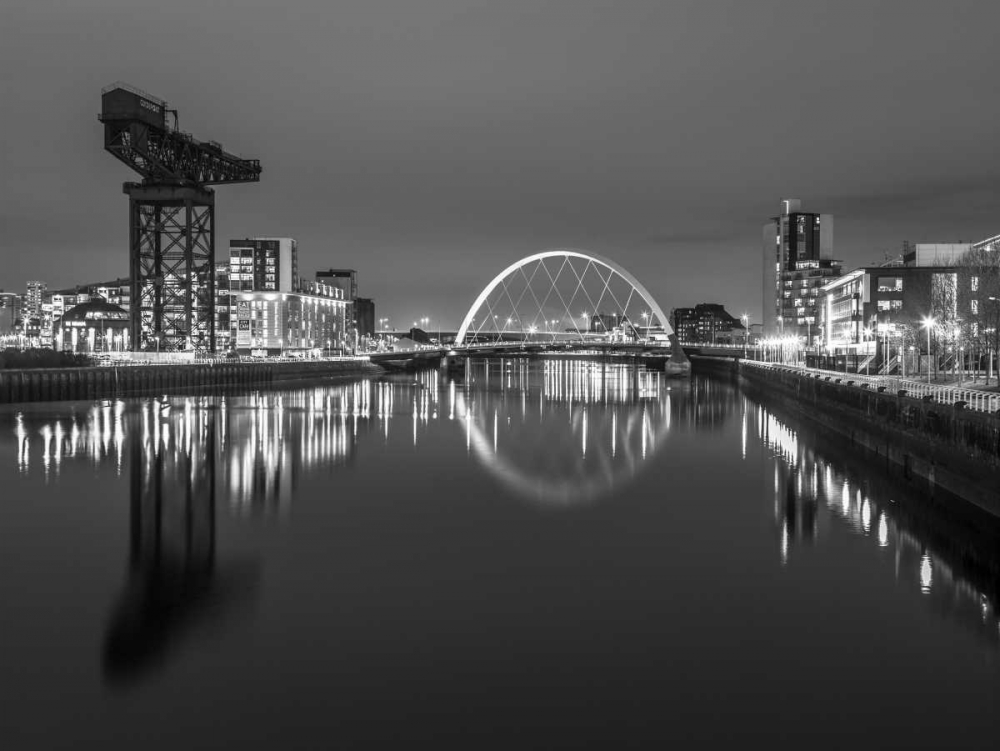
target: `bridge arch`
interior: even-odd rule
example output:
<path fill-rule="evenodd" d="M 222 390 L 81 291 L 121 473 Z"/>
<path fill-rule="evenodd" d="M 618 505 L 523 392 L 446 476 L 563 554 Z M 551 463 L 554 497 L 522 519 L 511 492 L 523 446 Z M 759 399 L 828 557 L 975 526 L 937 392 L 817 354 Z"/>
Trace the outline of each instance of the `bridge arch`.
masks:
<path fill-rule="evenodd" d="M 674 333 L 666 314 L 642 283 L 626 269 L 611 259 L 584 250 L 559 248 L 546 250 L 528 256 L 510 265 L 494 277 L 472 304 L 456 335 L 455 345 L 460 346 L 490 335 L 500 339 L 511 334 L 556 339 L 568 337 L 584 339 L 600 330 L 607 331 L 615 326 L 633 333 L 657 331 L 674 341 Z M 537 278 L 539 290 L 532 289 Z"/>

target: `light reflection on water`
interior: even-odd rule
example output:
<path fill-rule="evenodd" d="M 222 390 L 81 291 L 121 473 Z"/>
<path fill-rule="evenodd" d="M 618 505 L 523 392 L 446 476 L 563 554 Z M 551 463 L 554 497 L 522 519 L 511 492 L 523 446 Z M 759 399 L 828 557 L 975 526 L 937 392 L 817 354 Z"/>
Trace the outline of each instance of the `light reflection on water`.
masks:
<path fill-rule="evenodd" d="M 452 411 L 461 416 L 466 432 L 466 447 L 482 468 L 515 494 L 541 505 L 564 506 L 587 502 L 607 495 L 635 476 L 643 464 L 665 446 L 671 427 L 671 385 L 660 373 L 589 363 L 546 362 L 538 368 L 523 360 L 473 362 L 466 373 L 462 391 L 451 387 Z"/>
<path fill-rule="evenodd" d="M 883 499 L 870 498 L 864 488 L 870 478 L 863 474 L 838 470 L 820 454 L 797 438 L 797 433 L 761 406 L 744 397 L 743 409 L 757 425 L 759 436 L 772 452 L 775 484 L 774 513 L 779 532 L 779 550 L 782 561 L 787 563 L 797 544 L 812 545 L 820 537 L 819 530 L 823 523 L 843 524 L 857 535 L 871 540 L 893 557 L 893 569 L 897 581 L 916 587 L 924 595 L 932 598 L 934 608 L 973 628 L 995 647 L 1000 646 L 1000 610 L 997 598 L 997 581 L 990 573 L 962 572 L 969 564 L 951 549 L 946 549 L 925 536 L 925 522 L 903 510 L 891 497 Z M 956 549 L 962 551 L 962 542 L 957 541 Z M 872 518 L 878 520 L 873 534 Z"/>
<path fill-rule="evenodd" d="M 129 483 L 130 503 L 128 570 L 120 593 L 111 599 L 103 662 L 108 680 L 139 675 L 163 659 L 183 637 L 205 623 L 232 620 L 256 602 L 263 562 L 255 558 L 235 559 L 217 546 L 216 505 L 224 505 L 233 518 L 287 516 L 303 477 L 330 477 L 353 470 L 362 442 L 375 450 L 400 437 L 415 453 L 436 451 L 444 435 L 453 435 L 466 454 L 453 461 L 471 461 L 510 496 L 541 508 L 568 511 L 616 498 L 650 466 L 699 435 L 712 436 L 728 422 L 739 432 L 730 450 L 744 462 L 763 460 L 771 464 L 765 482 L 771 484 L 776 555 L 788 568 L 831 535 L 843 531 L 871 543 L 892 564 L 885 567 L 899 582 L 920 592 L 935 609 L 987 638 L 994 647 L 1000 642 L 996 581 L 927 531 L 930 521 L 904 511 L 889 481 L 873 489 L 866 474 L 830 460 L 793 426 L 727 385 L 696 379 L 690 383 L 665 380 L 661 374 L 614 365 L 554 361 L 541 363 L 516 360 L 473 361 L 464 375 L 452 380 L 438 371 L 311 388 L 262 391 L 246 395 L 197 396 L 27 407 L 10 415 L 0 446 L 12 446 L 10 469 L 25 476 L 39 473 L 56 488 L 70 463 L 109 468 Z"/>

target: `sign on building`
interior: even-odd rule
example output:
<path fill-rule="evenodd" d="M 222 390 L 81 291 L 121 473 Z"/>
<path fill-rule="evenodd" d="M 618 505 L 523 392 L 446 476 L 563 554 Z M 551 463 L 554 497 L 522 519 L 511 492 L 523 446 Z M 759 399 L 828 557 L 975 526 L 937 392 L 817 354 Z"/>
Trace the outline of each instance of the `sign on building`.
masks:
<path fill-rule="evenodd" d="M 237 302 L 237 336 L 236 347 L 249 347 L 251 343 L 251 322 L 250 301 L 241 300 Z"/>

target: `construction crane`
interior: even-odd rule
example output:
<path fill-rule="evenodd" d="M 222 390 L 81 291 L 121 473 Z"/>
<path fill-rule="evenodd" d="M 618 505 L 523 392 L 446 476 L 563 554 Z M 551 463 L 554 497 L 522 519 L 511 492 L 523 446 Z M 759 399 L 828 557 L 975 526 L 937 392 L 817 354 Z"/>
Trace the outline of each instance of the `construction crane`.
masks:
<path fill-rule="evenodd" d="M 142 176 L 142 182 L 125 182 L 122 189 L 129 197 L 130 308 L 131 312 L 130 340 L 132 349 L 166 351 L 190 350 L 215 351 L 216 293 L 215 246 L 215 194 L 210 185 L 257 182 L 261 172 L 260 161 L 244 159 L 227 152 L 216 141 L 201 141 L 179 130 L 177 110 L 168 109 L 166 102 L 120 81 L 102 89 L 102 110 L 98 118 L 104 125 L 104 149 Z"/>

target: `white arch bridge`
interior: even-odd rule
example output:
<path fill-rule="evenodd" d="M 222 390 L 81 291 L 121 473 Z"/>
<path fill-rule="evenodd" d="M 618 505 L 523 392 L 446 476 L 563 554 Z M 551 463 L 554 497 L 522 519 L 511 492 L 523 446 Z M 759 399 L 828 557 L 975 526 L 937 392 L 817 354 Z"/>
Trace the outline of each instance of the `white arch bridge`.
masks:
<path fill-rule="evenodd" d="M 565 349 L 599 349 L 604 352 L 634 353 L 652 350 L 685 369 L 688 361 L 677 340 L 668 317 L 653 296 L 635 276 L 613 260 L 580 249 L 551 249 L 530 255 L 510 265 L 492 278 L 471 305 L 452 343 L 445 347 L 422 351 L 427 358 L 438 352 L 457 355 L 470 354 L 476 351 L 497 352 L 512 350 L 547 351 Z M 396 352 L 372 356 L 374 361 L 387 364 L 404 353 Z"/>

